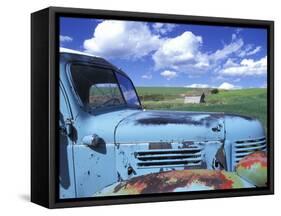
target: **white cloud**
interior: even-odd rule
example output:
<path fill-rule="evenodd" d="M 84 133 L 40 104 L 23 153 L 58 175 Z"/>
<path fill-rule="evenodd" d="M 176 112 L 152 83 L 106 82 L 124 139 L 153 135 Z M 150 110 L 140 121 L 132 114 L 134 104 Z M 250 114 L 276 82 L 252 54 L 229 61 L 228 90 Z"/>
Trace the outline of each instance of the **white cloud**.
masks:
<path fill-rule="evenodd" d="M 242 48 L 238 54 L 239 58 L 240 57 L 250 56 L 253 55 L 257 53 L 261 50 L 261 46 L 256 46 L 254 49 L 253 45 L 247 45 L 243 50 Z"/>
<path fill-rule="evenodd" d="M 246 58 L 239 63 L 238 59 L 244 58 L 240 56 L 251 56 L 261 51 L 260 45 L 255 47 L 249 43 L 245 45 L 243 40 L 238 33 L 232 34 L 230 42 L 226 44 L 221 48 L 216 50 L 207 52 L 202 50 L 203 43 L 203 39 L 200 35 L 196 35 L 190 31 L 186 31 L 175 37 L 170 38 L 163 36 L 167 33 L 172 31 L 177 25 L 165 23 L 155 23 L 149 26 L 146 22 L 119 21 L 107 20 L 99 23 L 94 30 L 92 37 L 84 41 L 84 48 L 86 52 L 107 58 L 139 59 L 145 56 L 151 55 L 154 62 L 154 69 L 164 71 L 160 74 L 168 80 L 175 78 L 182 72 L 190 76 L 201 76 L 207 72 L 213 73 L 224 80 L 229 81 L 224 77 L 235 76 L 242 76 L 266 74 L 266 59 L 257 61 Z M 152 74 L 143 74 L 140 78 L 147 79 L 152 79 Z"/>
<path fill-rule="evenodd" d="M 242 87 L 238 86 L 237 86 L 227 82 L 223 82 L 221 85 L 217 86 L 212 86 L 208 84 L 204 84 L 196 83 L 189 85 L 184 86 L 184 87 L 189 88 L 215 88 L 227 90 L 235 89 L 239 89 Z"/>
<path fill-rule="evenodd" d="M 162 72 L 159 74 L 168 80 L 170 80 L 176 77 L 177 77 L 177 73 L 174 71 L 166 70 Z"/>
<path fill-rule="evenodd" d="M 60 42 L 69 42 L 73 41 L 73 38 L 69 36 L 64 35 L 60 35 Z"/>
<path fill-rule="evenodd" d="M 230 43 L 226 45 L 221 49 L 217 50 L 217 51 L 210 55 L 210 59 L 214 61 L 216 61 L 228 58 L 231 54 L 238 52 L 244 44 L 243 40 L 241 38 L 237 39 L 237 36 L 233 37 L 232 35 L 232 39 L 231 43 Z"/>
<path fill-rule="evenodd" d="M 211 87 L 207 84 L 201 84 L 195 83 L 193 84 L 184 86 L 184 87 L 189 88 L 209 88 Z"/>
<path fill-rule="evenodd" d="M 98 24 L 93 33 L 93 37 L 84 41 L 84 47 L 87 52 L 97 55 L 109 58 L 115 58 L 113 57 L 124 58 L 140 58 L 147 55 L 151 52 L 156 50 L 160 45 L 161 41 L 158 35 L 154 35 L 150 30 L 147 24 L 142 22 L 124 21 L 114 21 L 108 20 L 102 22 Z"/>
<path fill-rule="evenodd" d="M 226 63 L 223 67 L 218 73 L 221 75 L 228 76 L 243 76 L 262 75 L 266 75 L 267 71 L 267 55 L 259 60 L 256 61 L 252 59 L 244 59 L 239 63 L 234 63 L 233 61 L 231 65 L 230 65 Z"/>
<path fill-rule="evenodd" d="M 156 33 L 165 35 L 166 34 L 169 32 L 171 32 L 176 26 L 175 24 L 163 23 L 154 23 L 152 26 L 153 29 Z"/>
<path fill-rule="evenodd" d="M 176 37 L 165 39 L 157 51 L 153 55 L 152 57 L 155 63 L 155 69 L 172 69 L 178 72 L 191 74 L 203 74 L 207 71 L 214 70 L 224 61 L 234 55 L 239 53 L 244 44 L 243 40 L 235 34 L 232 35 L 232 39 L 230 43 L 227 44 L 222 48 L 210 53 L 200 51 L 203 44 L 203 37 L 196 35 L 189 31 L 187 31 Z"/>
<path fill-rule="evenodd" d="M 232 67 L 237 65 L 234 60 L 235 59 L 230 58 L 224 63 L 224 67 Z"/>
<path fill-rule="evenodd" d="M 145 74 L 141 76 L 141 78 L 150 80 L 151 78 L 152 80 L 152 75 L 150 74 Z"/>
<path fill-rule="evenodd" d="M 161 46 L 153 55 L 153 59 L 155 63 L 155 68 L 157 69 L 170 68 L 176 70 L 180 70 L 184 67 L 193 66 L 202 67 L 208 65 L 208 60 L 205 55 L 199 52 L 199 48 L 202 43 L 202 37 L 194 35 L 191 31 L 187 31 L 182 34 L 178 36 L 173 38 L 169 38 L 164 41 Z"/>
<path fill-rule="evenodd" d="M 230 83 L 226 82 L 223 83 L 219 86 L 216 88 L 227 90 L 237 89 L 242 88 L 240 86 L 236 86 Z"/>
<path fill-rule="evenodd" d="M 257 46 L 254 50 L 251 50 L 251 51 L 247 53 L 247 56 L 253 55 L 257 53 L 261 50 L 261 46 Z"/>

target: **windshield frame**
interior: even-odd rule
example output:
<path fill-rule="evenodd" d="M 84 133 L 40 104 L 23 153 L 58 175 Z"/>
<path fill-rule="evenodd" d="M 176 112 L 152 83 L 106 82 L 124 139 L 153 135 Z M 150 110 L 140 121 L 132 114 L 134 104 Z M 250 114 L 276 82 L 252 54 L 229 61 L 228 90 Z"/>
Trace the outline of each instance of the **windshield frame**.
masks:
<path fill-rule="evenodd" d="M 77 61 L 74 61 L 67 63 L 66 67 L 67 77 L 68 77 L 71 88 L 80 107 L 85 111 L 92 114 L 99 114 L 114 111 L 121 110 L 126 108 L 135 109 L 143 109 L 142 106 L 139 96 L 133 83 L 131 79 L 122 71 L 109 66 L 92 63 L 86 62 Z M 72 65 L 79 65 L 98 68 L 109 70 L 111 70 L 113 74 L 114 78 L 119 89 L 121 95 L 124 101 L 124 104 L 113 106 L 104 107 L 100 107 L 96 108 L 87 106 L 81 99 L 79 93 L 76 88 L 75 85 L 76 85 L 73 79 L 71 69 Z M 121 88 L 120 83 L 116 75 L 116 73 L 118 73 L 128 79 L 128 80 L 131 84 L 132 85 L 136 95 L 139 106 L 135 105 L 133 106 L 129 104 L 125 98 L 124 93 Z"/>
<path fill-rule="evenodd" d="M 121 70 L 114 70 L 113 72 L 116 80 L 117 80 L 118 85 L 120 89 L 122 95 L 126 103 L 129 108 L 135 108 L 139 109 L 140 107 L 142 110 L 142 105 L 138 94 L 136 89 L 132 81 L 128 76 L 128 75 Z M 128 104 L 128 103 L 125 96 L 124 97 L 124 92 L 122 90 L 119 80 L 116 75 L 117 73 L 122 76 L 126 78 L 130 83 L 132 86 L 134 91 L 137 98 L 136 98 L 139 104 L 140 105 L 134 105 Z"/>

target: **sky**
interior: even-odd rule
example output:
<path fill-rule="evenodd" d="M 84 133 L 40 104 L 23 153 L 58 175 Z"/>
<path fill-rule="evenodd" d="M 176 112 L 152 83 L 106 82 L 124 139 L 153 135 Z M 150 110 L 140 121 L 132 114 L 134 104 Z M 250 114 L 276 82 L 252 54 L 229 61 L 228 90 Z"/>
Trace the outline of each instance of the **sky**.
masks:
<path fill-rule="evenodd" d="M 86 18 L 76 18 L 62 17 L 60 20 L 60 47 L 63 47 L 85 52 L 102 57 L 127 73 L 136 86 L 160 86 L 205 88 L 207 87 L 227 89 L 254 88 L 265 88 L 267 81 L 267 34 L 266 29 L 230 27 L 226 26 L 215 26 L 184 24 L 146 22 L 92 19 Z"/>

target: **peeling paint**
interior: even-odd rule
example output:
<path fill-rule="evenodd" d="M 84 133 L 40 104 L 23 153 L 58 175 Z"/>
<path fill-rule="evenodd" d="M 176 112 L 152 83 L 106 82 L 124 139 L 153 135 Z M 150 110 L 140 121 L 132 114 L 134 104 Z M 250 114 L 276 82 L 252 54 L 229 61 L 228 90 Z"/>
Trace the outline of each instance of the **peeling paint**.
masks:
<path fill-rule="evenodd" d="M 124 119 L 117 127 L 116 132 L 115 140 L 119 145 L 130 143 L 130 144 L 142 142 L 181 142 L 185 140 L 198 141 L 202 142 L 212 140 L 224 140 L 225 133 L 224 120 L 223 114 L 219 113 L 199 113 L 159 111 L 140 111 Z M 213 132 L 212 128 L 217 128 L 217 130 Z"/>
<path fill-rule="evenodd" d="M 237 174 L 249 182 L 250 182 L 255 185 L 260 187 L 268 185 L 267 184 L 267 157 L 266 152 L 260 151 L 259 152 L 255 152 L 249 155 L 244 158 L 237 164 L 236 169 Z"/>
<path fill-rule="evenodd" d="M 210 190 L 215 190 L 228 189 L 250 187 L 254 187 L 249 184 L 234 173 L 224 171 L 202 170 L 193 170 L 171 171 L 146 175 L 133 178 L 127 181 L 112 185 L 104 189 L 100 192 L 93 196 L 123 195 L 138 194 L 161 193 L 166 193 L 178 191 L 187 191 Z"/>
<path fill-rule="evenodd" d="M 223 115 L 219 113 L 220 114 L 214 113 L 210 114 L 194 113 L 170 112 L 165 111 L 167 112 L 154 111 L 156 112 L 147 113 L 145 117 L 137 118 L 136 120 L 136 124 L 149 125 L 157 125 L 178 124 L 187 124 L 196 126 L 200 126 L 205 125 L 203 126 L 209 127 L 213 124 L 212 123 L 217 121 L 218 119 L 223 117 Z"/>
<path fill-rule="evenodd" d="M 223 144 L 218 150 L 215 156 L 213 166 L 214 169 L 219 169 L 223 170 L 227 169 L 227 164 L 225 152 Z"/>

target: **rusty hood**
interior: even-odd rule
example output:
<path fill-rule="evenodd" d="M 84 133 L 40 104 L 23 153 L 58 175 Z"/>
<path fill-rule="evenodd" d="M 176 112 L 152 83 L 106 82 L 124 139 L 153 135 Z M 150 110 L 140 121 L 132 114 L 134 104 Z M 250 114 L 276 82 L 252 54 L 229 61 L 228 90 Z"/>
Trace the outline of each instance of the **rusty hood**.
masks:
<path fill-rule="evenodd" d="M 234 172 L 219 171 L 213 170 L 198 169 L 196 170 L 190 170 L 172 171 L 149 174 L 132 178 L 132 179 L 126 181 L 118 182 L 103 189 L 99 192 L 93 195 L 96 196 L 106 196 L 123 195 L 144 194 L 148 194 L 178 192 L 194 191 L 211 190 L 232 189 L 243 188 L 250 188 L 254 186 L 243 179 Z"/>
<path fill-rule="evenodd" d="M 194 112 L 165 111 L 140 111 L 126 117 L 121 121 L 120 121 L 115 130 L 115 141 L 120 144 L 125 143 L 152 142 L 157 142 L 161 141 L 166 142 L 181 142 L 186 140 L 199 141 L 222 140 L 224 139 L 224 117 L 223 113 Z"/>
<path fill-rule="evenodd" d="M 117 182 L 104 188 L 93 196 L 103 196 L 126 195 L 140 194 L 159 193 L 182 192 L 193 191 L 212 190 L 233 189 L 244 188 L 263 187 L 267 185 L 267 154 L 263 151 L 259 151 L 248 155 L 240 161 L 236 167 L 236 172 L 229 172 L 222 170 L 195 169 L 187 170 L 181 170 L 153 173 L 135 177 L 125 181 Z"/>

